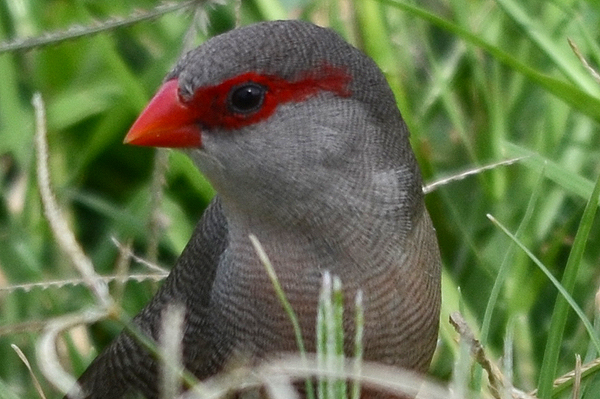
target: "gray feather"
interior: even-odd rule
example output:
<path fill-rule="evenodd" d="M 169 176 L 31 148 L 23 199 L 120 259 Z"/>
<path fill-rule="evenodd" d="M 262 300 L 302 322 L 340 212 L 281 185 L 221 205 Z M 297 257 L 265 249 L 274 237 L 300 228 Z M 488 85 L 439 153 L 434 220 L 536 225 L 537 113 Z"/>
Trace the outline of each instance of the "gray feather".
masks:
<path fill-rule="evenodd" d="M 420 172 L 408 140 L 409 135 L 384 76 L 371 59 L 342 40 L 335 32 L 303 22 L 280 21 L 255 24 L 215 37 L 185 56 L 166 79 L 177 77 L 182 94 L 190 97 L 200 87 L 217 85 L 224 80 L 252 71 L 293 81 L 325 64 L 346 69 L 351 77 L 349 98 L 325 91 L 304 100 L 281 104 L 268 120 L 234 130 L 202 127 L 202 148 L 187 151 L 220 195 L 209 207 L 172 272 L 149 305 L 133 321 L 154 340 L 158 338 L 161 311 L 173 301 L 186 305 L 186 326 L 183 345 L 185 366 L 200 379 L 214 375 L 238 356 L 254 363 L 279 353 L 297 350 L 293 329 L 247 236 L 254 233 L 267 252 L 290 302 L 298 316 L 308 349 L 314 352 L 316 311 L 322 275 L 327 270 L 341 278 L 346 296 L 345 336 L 353 336 L 353 298 L 358 289 L 364 291 L 365 315 L 365 359 L 425 372 L 436 345 L 440 302 L 440 259 L 435 233 L 424 205 Z M 123 334 L 97 358 L 79 380 L 91 399 L 120 398 L 125 392 L 139 391 L 148 398 L 157 397 L 157 365 L 127 334 Z M 351 340 L 345 345 L 351 355 Z"/>

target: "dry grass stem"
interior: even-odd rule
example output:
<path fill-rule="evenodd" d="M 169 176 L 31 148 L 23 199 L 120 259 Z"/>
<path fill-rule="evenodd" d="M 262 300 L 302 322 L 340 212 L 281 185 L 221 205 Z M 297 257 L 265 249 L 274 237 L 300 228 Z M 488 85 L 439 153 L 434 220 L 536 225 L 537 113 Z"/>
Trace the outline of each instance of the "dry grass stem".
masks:
<path fill-rule="evenodd" d="M 576 354 L 576 363 L 574 373 L 575 373 L 572 394 L 572 398 L 574 399 L 578 399 L 580 394 L 581 386 L 582 369 L 581 356 L 578 354 Z"/>
<path fill-rule="evenodd" d="M 480 342 L 475 338 L 473 333 L 465 320 L 459 312 L 455 312 L 450 315 L 450 322 L 452 325 L 469 347 L 474 360 L 487 372 L 490 390 L 493 396 L 498 399 L 502 398 L 502 392 L 510 392 L 511 396 L 516 399 L 534 399 L 532 396 L 513 387 L 506 379 L 496 364 L 489 360 L 485 351 Z"/>
<path fill-rule="evenodd" d="M 82 392 L 74 377 L 64 370 L 60 363 L 56 349 L 56 342 L 60 333 L 69 329 L 74 326 L 82 324 L 91 324 L 107 317 L 109 312 L 105 309 L 91 309 L 80 313 L 64 316 L 51 320 L 46 327 L 44 332 L 38 340 L 36 346 L 36 356 L 37 362 L 45 378 L 55 387 L 63 393 L 70 392 L 73 397 L 81 396 Z"/>
<path fill-rule="evenodd" d="M 596 373 L 600 370 L 600 358 L 596 359 L 583 365 L 576 365 L 575 369 L 555 379 L 554 384 L 554 388 L 559 388 L 566 385 L 575 385 L 578 378 L 581 382 L 581 379 L 586 377 L 591 374 Z M 537 390 L 531 391 L 531 395 L 537 395 Z M 579 362 L 581 361 L 579 358 Z"/>
<path fill-rule="evenodd" d="M 18 346 L 14 344 L 11 344 L 12 349 L 14 350 L 25 365 L 29 372 L 34 384 L 35 388 L 39 395 L 41 399 L 46 399 L 46 397 L 39 382 L 32 369 L 30 363 L 24 354 Z"/>
<path fill-rule="evenodd" d="M 446 399 L 453 398 L 452 393 L 445 387 L 435 382 L 428 380 L 425 376 L 406 370 L 371 362 L 364 362 L 360 375 L 354 373 L 354 359 L 348 357 L 343 363 L 343 367 L 339 370 L 333 370 L 326 367 L 320 367 L 314 354 L 303 357 L 296 355 L 291 355 L 265 362 L 254 368 L 242 367 L 203 381 L 203 395 L 192 391 L 185 393 L 181 398 L 190 399 L 219 399 L 230 393 L 248 389 L 258 389 L 264 387 L 268 390 L 275 389 L 276 399 L 282 398 L 283 392 L 293 388 L 290 383 L 316 377 L 323 378 L 351 380 L 355 379 L 361 381 L 362 386 L 397 395 L 410 395 L 430 399 Z M 295 396 L 284 396 L 289 399 Z"/>
<path fill-rule="evenodd" d="M 363 342 L 364 334 L 364 315 L 363 292 L 362 290 L 358 290 L 355 299 L 355 326 L 356 330 L 354 340 L 354 354 L 355 358 L 353 371 L 354 375 L 360 376 L 362 372 L 364 346 Z M 361 387 L 359 379 L 353 379 L 351 387 L 351 399 L 359 399 Z"/>
<path fill-rule="evenodd" d="M 266 381 L 265 382 L 265 387 L 268 397 L 272 399 L 300 399 L 300 396 L 298 392 L 294 387 L 289 378 L 285 376 L 276 376 Z"/>
<path fill-rule="evenodd" d="M 406 370 L 371 362 L 363 362 L 360 375 L 354 373 L 355 368 L 354 359 L 346 358 L 339 370 L 318 367 L 317 360 L 308 355 L 305 363 L 302 358 L 296 356 L 277 360 L 267 363 L 258 369 L 258 373 L 265 379 L 277 374 L 286 375 L 291 379 L 297 380 L 312 377 L 353 380 L 359 380 L 362 386 L 371 388 L 398 395 L 405 394 L 414 396 L 418 394 L 423 398 L 434 399 L 449 399 L 451 395 L 447 388 L 428 380 L 423 376 Z"/>
<path fill-rule="evenodd" d="M 34 289 L 41 289 L 43 290 L 52 288 L 59 289 L 68 286 L 75 286 L 87 283 L 81 278 L 73 278 L 71 279 L 65 279 L 41 282 L 36 283 L 16 284 L 0 287 L 0 292 L 15 293 L 13 292 L 20 291 L 28 292 Z M 101 280 L 106 283 L 119 282 L 125 282 L 134 281 L 138 282 L 149 281 L 162 281 L 168 274 L 167 272 L 160 273 L 139 273 L 124 275 L 115 275 L 100 276 Z"/>
<path fill-rule="evenodd" d="M 503 166 L 508 166 L 518 162 L 527 157 L 517 157 L 470 169 L 450 176 L 445 178 L 440 179 L 428 184 L 423 187 L 423 193 L 428 194 L 447 184 L 465 179 L 467 177 L 481 173 L 490 170 Z"/>
<path fill-rule="evenodd" d="M 159 350 L 162 356 L 162 361 L 160 367 L 161 384 L 159 384 L 161 389 L 160 394 L 160 398 L 165 399 L 175 398 L 181 390 L 180 375 L 183 368 L 182 363 L 182 346 L 185 308 L 180 305 L 169 305 L 162 314 L 162 330 Z"/>
<path fill-rule="evenodd" d="M 30 50 L 30 49 L 44 46 L 57 44 L 67 40 L 71 40 L 100 33 L 114 30 L 120 28 L 136 24 L 140 22 L 154 19 L 166 14 L 182 9 L 189 8 L 203 2 L 202 0 L 193 0 L 185 2 L 171 2 L 162 4 L 155 7 L 149 11 L 137 11 L 131 15 L 125 18 L 115 17 L 105 21 L 95 23 L 90 26 L 85 26 L 75 25 L 64 31 L 48 32 L 41 36 L 35 37 L 20 38 L 15 40 L 0 42 L 0 54 L 5 52 Z"/>
<path fill-rule="evenodd" d="M 100 276 L 96 274 L 91 260 L 86 256 L 77 242 L 64 217 L 57 203 L 51 188 L 48 164 L 48 150 L 46 138 L 46 121 L 44 104 L 40 93 L 35 93 L 32 102 L 35 110 L 36 122 L 35 147 L 37 162 L 36 175 L 45 215 L 54 236 L 60 247 L 70 258 L 73 264 L 78 270 L 87 286 L 95 296 L 101 308 L 74 315 L 64 316 L 53 320 L 48 323 L 44 332 L 37 342 L 36 351 L 37 361 L 42 372 L 49 382 L 65 393 L 74 386 L 75 381 L 73 377 L 63 369 L 59 361 L 56 349 L 56 343 L 59 333 L 73 326 L 84 323 L 91 323 L 106 317 L 113 306 L 113 302 L 108 290 L 108 285 Z M 80 393 L 79 387 L 74 387 L 76 394 Z"/>
<path fill-rule="evenodd" d="M 476 338 L 465 320 L 459 312 L 455 312 L 450 315 L 450 323 L 460 335 L 461 339 L 465 341 L 469 347 L 474 360 L 487 372 L 491 390 L 495 398 L 500 398 L 500 394 L 504 389 L 504 378 L 499 368 L 492 362 L 488 359 L 484 349 Z"/>
<path fill-rule="evenodd" d="M 37 92 L 33 97 L 32 103 L 35 109 L 36 123 L 35 145 L 37 161 L 36 175 L 45 215 L 55 238 L 62 250 L 67 254 L 87 285 L 95 296 L 101 306 L 108 309 L 113 305 L 110 297 L 107 284 L 97 275 L 90 259 L 86 256 L 76 240 L 65 219 L 57 203 L 51 187 L 50 177 L 48 165 L 48 149 L 46 137 L 46 126 L 45 107 L 41 95 Z"/>
<path fill-rule="evenodd" d="M 569 38 L 568 37 L 568 42 L 571 48 L 580 61 L 593 78 L 597 81 L 596 82 L 600 84 L 600 74 L 592 67 L 589 64 L 580 51 L 577 45 Z"/>
<path fill-rule="evenodd" d="M 244 363 L 240 366 L 229 369 L 225 372 L 216 375 L 204 381 L 200 384 L 191 387 L 190 390 L 184 393 L 179 397 L 182 399 L 219 399 L 230 395 L 241 390 L 256 388 L 264 385 L 255 372 Z"/>
<path fill-rule="evenodd" d="M 127 244 L 123 246 L 119 247 L 119 254 L 116 263 L 116 275 L 120 277 L 115 283 L 113 291 L 113 299 L 115 302 L 120 304 L 124 295 L 126 282 L 125 277 L 128 275 L 132 250 L 133 240 L 128 240 Z"/>
<path fill-rule="evenodd" d="M 149 262 L 148 260 L 134 254 L 131 249 L 121 243 L 113 236 L 111 239 L 115 246 L 129 258 L 138 263 L 145 266 L 150 270 L 155 272 L 164 277 L 168 276 L 169 271 L 155 263 Z"/>

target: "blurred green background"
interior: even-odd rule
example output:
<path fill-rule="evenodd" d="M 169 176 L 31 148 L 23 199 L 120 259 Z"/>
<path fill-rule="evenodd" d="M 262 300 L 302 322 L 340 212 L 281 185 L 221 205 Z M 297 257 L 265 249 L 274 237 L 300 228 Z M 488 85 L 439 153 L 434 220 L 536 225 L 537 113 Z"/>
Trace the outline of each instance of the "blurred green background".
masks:
<path fill-rule="evenodd" d="M 38 398 L 28 371 L 9 344 L 16 344 L 24 351 L 49 398 L 61 397 L 42 377 L 35 362 L 34 347 L 44 325 L 55 316 L 81 311 L 95 302 L 84 284 L 67 282 L 80 277 L 55 241 L 42 210 L 35 174 L 33 94 L 40 91 L 46 104 L 51 179 L 58 201 L 79 242 L 101 275 L 114 275 L 119 252 L 112 239 L 131 244 L 135 253 L 170 268 L 214 192 L 185 156 L 177 152 L 124 146 L 121 139 L 181 54 L 215 34 L 260 20 L 299 18 L 331 27 L 375 59 L 387 76 L 411 133 L 411 140 L 427 183 L 495 162 L 524 156 L 520 161 L 445 184 L 425 197 L 437 231 L 444 262 L 444 303 L 439 347 L 430 373 L 442 382 L 456 378 L 456 364 L 465 364 L 447 315 L 460 308 L 495 362 L 510 349 L 509 370 L 515 386 L 526 391 L 540 387 L 543 397 L 571 397 L 571 389 L 550 391 L 552 379 L 573 369 L 577 353 L 587 362 L 600 356 L 581 320 L 571 310 L 563 320 L 555 286 L 521 249 L 485 216 L 491 214 L 519 239 L 564 285 L 592 323 L 598 325 L 595 297 L 600 280 L 600 236 L 593 203 L 583 215 L 600 171 L 600 87 L 567 44 L 569 37 L 593 67 L 600 65 L 600 1 L 596 0 L 430 0 L 418 2 L 359 0 L 271 0 L 171 3 L 171 12 L 155 0 L 116 2 L 85 0 L 0 0 L 0 360 L 0 398 Z M 110 341 L 121 327 L 107 320 L 68 335 L 63 350 L 65 368 L 78 375 L 101 347 Z M 132 316 L 153 296 L 155 281 L 129 281 L 119 298 L 125 312 Z M 594 369 L 584 380 L 581 398 L 600 398 L 600 385 Z M 485 387 L 479 393 L 480 374 L 475 369 L 467 380 L 476 397 L 492 397 Z M 145 266 L 132 262 L 130 273 L 149 273 Z M 21 287 L 22 283 L 52 283 L 45 286 Z M 164 184 L 152 175 L 164 170 Z M 37 42 L 18 42 L 26 38 L 37 38 Z"/>

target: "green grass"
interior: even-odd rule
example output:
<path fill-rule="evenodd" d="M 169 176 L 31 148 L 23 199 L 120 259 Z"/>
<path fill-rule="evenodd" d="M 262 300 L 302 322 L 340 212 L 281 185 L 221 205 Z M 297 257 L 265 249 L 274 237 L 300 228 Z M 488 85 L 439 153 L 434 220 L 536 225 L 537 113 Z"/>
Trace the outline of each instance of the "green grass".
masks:
<path fill-rule="evenodd" d="M 460 345 L 447 317 L 459 309 L 490 359 L 509 382 L 526 393 L 538 388 L 541 398 L 572 398 L 572 381 L 553 389 L 553 379 L 574 369 L 576 353 L 586 364 L 598 358 L 599 309 L 594 299 L 600 283 L 600 223 L 595 218 L 598 202 L 596 183 L 600 174 L 600 86 L 569 47 L 570 38 L 593 68 L 600 69 L 600 7 L 599 1 L 436 0 L 417 2 L 393 0 L 257 0 L 238 3 L 200 5 L 198 9 L 155 8 L 161 3 L 149 0 L 124 2 L 0 0 L 0 360 L 0 398 L 36 398 L 37 394 L 30 373 L 10 344 L 21 347 L 48 398 L 61 397 L 42 376 L 34 352 L 43 330 L 55 317 L 74 314 L 93 306 L 96 298 L 84 284 L 62 283 L 81 278 L 55 239 L 43 211 L 35 172 L 33 93 L 40 92 L 46 104 L 50 176 L 61 212 L 99 274 L 115 275 L 121 254 L 112 237 L 139 255 L 170 268 L 214 191 L 186 157 L 177 152 L 162 152 L 122 145 L 123 136 L 181 53 L 211 36 L 242 24 L 274 18 L 300 18 L 335 27 L 346 39 L 372 56 L 387 76 L 412 135 L 411 140 L 427 183 L 476 167 L 516 157 L 525 158 L 509 166 L 501 166 L 443 185 L 425 197 L 438 233 L 444 264 L 440 343 L 429 374 L 444 384 L 460 384 L 456 389 L 475 398 L 492 398 L 486 372 L 475 366 L 468 345 Z M 67 334 L 59 353 L 69 371 L 78 375 L 101 347 L 109 342 L 122 326 L 105 320 Z M 139 276 L 122 284 L 110 283 L 111 295 L 130 317 L 148 301 L 157 285 L 152 271 L 136 261 L 119 272 Z M 580 399 L 600 398 L 598 366 L 583 371 Z M 164 169 L 164 185 L 154 171 Z M 561 293 L 546 273 L 561 283 Z"/>

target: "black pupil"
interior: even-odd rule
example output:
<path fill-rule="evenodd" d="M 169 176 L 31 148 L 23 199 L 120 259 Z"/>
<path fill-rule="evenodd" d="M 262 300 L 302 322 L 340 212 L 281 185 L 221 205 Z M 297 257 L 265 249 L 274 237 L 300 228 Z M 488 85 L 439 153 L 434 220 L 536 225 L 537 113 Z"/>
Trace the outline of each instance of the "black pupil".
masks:
<path fill-rule="evenodd" d="M 252 83 L 236 88 L 232 93 L 230 99 L 231 106 L 235 112 L 246 113 L 259 109 L 263 101 L 265 91 L 263 87 L 257 84 Z"/>

